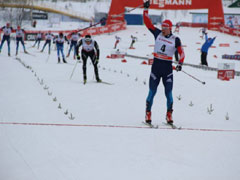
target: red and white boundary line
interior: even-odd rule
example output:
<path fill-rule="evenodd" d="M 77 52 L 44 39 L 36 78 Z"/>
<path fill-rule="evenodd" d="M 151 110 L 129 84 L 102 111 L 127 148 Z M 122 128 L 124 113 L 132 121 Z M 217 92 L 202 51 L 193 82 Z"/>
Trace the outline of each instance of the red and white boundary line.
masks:
<path fill-rule="evenodd" d="M 103 125 L 85 124 L 66 124 L 48 123 L 28 123 L 10 122 L 0 122 L 0 125 L 18 125 L 35 126 L 54 126 L 71 127 L 96 127 L 113 128 L 126 128 L 143 129 L 149 129 L 149 127 L 143 126 L 137 126 L 119 125 Z M 188 128 L 174 129 L 168 127 L 160 126 L 159 125 L 158 129 L 169 130 L 175 130 L 200 131 L 217 132 L 236 132 L 240 133 L 240 130 L 236 129 L 237 130 L 225 129 L 216 129 L 198 128 Z"/>

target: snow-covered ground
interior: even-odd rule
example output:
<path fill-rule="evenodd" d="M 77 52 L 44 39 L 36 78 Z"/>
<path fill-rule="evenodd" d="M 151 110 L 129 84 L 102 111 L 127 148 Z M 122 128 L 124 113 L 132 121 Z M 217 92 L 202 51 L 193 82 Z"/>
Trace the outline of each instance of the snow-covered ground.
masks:
<path fill-rule="evenodd" d="M 113 51 L 116 34 L 122 38 L 118 48 L 129 54 L 147 57 L 153 50 L 154 39 L 151 33 L 143 26 L 129 26 L 125 31 L 93 37 L 99 43 L 100 51 L 99 75 L 105 81 L 114 85 L 95 83 L 93 68 L 89 61 L 87 68 L 88 78 L 87 84 L 83 85 L 82 63 L 78 63 L 71 81 L 70 76 L 76 62 L 72 57 L 67 58 L 68 64 L 57 64 L 57 56 L 54 47 L 48 59 L 47 48 L 43 54 L 34 48 L 30 48 L 33 42 L 27 42 L 28 51 L 35 56 L 22 53 L 22 46 L 17 60 L 15 56 L 15 43 L 11 42 L 11 57 L 7 57 L 7 49 L 5 43 L 0 57 L 0 179 L 7 180 L 77 180 L 81 179 L 88 180 L 98 179 L 111 180 L 134 179 L 143 180 L 147 179 L 152 180 L 164 179 L 169 180 L 208 180 L 212 179 L 227 180 L 238 180 L 240 176 L 240 147 L 239 143 L 240 133 L 240 124 L 238 111 L 240 106 L 240 77 L 230 81 L 222 81 L 217 79 L 217 72 L 204 70 L 183 66 L 183 70 L 206 82 L 205 86 L 181 72 L 174 72 L 174 112 L 173 117 L 177 126 L 182 126 L 182 130 L 172 130 L 162 124 L 165 120 L 166 106 L 163 85 L 160 83 L 153 107 L 153 123 L 159 125 L 160 129 L 147 129 L 142 123 L 145 113 L 145 101 L 148 91 L 148 82 L 151 66 L 141 64 L 143 60 L 126 57 L 127 62 L 122 64 L 121 59 L 109 59 L 105 57 Z M 213 46 L 217 47 L 209 50 L 208 61 L 210 67 L 217 67 L 218 62 L 231 62 L 220 58 L 222 54 L 233 54 L 239 50 L 239 38 L 234 37 L 209 30 L 208 35 L 211 37 L 218 36 Z M 200 64 L 200 53 L 198 49 L 204 41 L 200 37 L 199 28 L 181 28 L 179 36 L 185 46 L 186 63 Z M 130 35 L 137 36 L 138 40 L 134 45 L 136 49 L 132 50 L 128 49 L 131 42 Z M 219 43 L 230 43 L 230 48 L 219 47 Z M 230 61 L 235 64 L 235 70 L 240 70 L 240 62 Z M 210 115 L 207 111 L 211 106 L 213 110 Z M 68 47 L 66 43 L 65 54 Z"/>

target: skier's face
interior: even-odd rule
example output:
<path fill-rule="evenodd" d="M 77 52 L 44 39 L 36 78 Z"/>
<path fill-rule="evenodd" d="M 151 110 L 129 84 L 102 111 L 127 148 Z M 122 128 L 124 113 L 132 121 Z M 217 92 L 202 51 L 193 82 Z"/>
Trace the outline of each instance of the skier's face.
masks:
<path fill-rule="evenodd" d="M 89 45 L 91 44 L 91 41 L 86 41 L 86 44 Z"/>
<path fill-rule="evenodd" d="M 171 31 L 169 27 L 166 27 L 162 26 L 162 34 L 165 36 L 169 35 Z"/>

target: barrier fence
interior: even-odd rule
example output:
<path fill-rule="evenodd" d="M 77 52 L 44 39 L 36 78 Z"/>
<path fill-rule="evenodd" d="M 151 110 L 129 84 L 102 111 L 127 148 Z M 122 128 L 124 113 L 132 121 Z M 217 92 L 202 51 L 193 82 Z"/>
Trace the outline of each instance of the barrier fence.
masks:
<path fill-rule="evenodd" d="M 199 65 L 187 63 L 183 62 L 185 63 L 182 65 L 187 66 L 188 66 L 200 69 L 211 71 L 218 71 L 218 68 L 211 67 Z M 128 57 L 135 58 L 139 59 L 148 60 L 151 59 L 147 57 L 137 56 L 129 54 L 126 53 L 125 56 Z M 240 71 L 235 71 L 235 75 L 238 76 L 240 76 Z M 175 61 L 174 63 L 176 63 Z"/>
<path fill-rule="evenodd" d="M 43 34 L 43 39 L 45 39 L 44 34 L 50 31 L 52 33 L 57 33 L 57 34 L 61 32 L 68 35 L 69 36 L 72 32 L 76 31 L 80 33 L 82 37 L 88 34 L 93 35 L 98 35 L 108 33 L 112 33 L 118 31 L 127 29 L 126 28 L 126 22 L 119 22 L 119 23 L 108 25 L 103 26 L 99 27 L 91 27 L 82 29 L 68 30 L 26 30 L 25 36 L 25 40 L 35 40 L 35 37 L 39 32 Z M 1 38 L 1 30 L 0 32 L 0 40 Z"/>
<path fill-rule="evenodd" d="M 221 26 L 220 26 L 214 30 L 221 32 L 222 33 L 228 34 L 233 36 L 237 36 L 240 37 L 240 29 L 231 28 L 225 25 Z M 208 25 L 205 23 L 193 23 L 185 22 L 181 22 L 181 26 L 186 27 L 206 27 L 206 29 Z"/>

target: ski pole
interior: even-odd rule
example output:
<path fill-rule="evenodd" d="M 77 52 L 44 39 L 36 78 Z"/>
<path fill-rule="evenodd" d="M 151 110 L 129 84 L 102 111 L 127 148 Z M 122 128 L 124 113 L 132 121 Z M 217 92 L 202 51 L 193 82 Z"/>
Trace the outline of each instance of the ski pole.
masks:
<path fill-rule="evenodd" d="M 76 60 L 76 62 L 74 66 L 73 70 L 71 74 L 70 79 L 70 81 L 76 68 L 78 63 L 78 60 Z"/>
<path fill-rule="evenodd" d="M 201 83 L 204 85 L 207 83 L 203 81 L 202 81 L 190 74 L 182 70 L 181 71 L 192 78 Z"/>
<path fill-rule="evenodd" d="M 107 19 L 105 17 L 103 18 L 98 22 L 89 26 L 82 29 L 79 29 L 77 32 L 83 31 L 92 27 L 97 26 L 97 25 L 102 23 L 106 21 Z"/>
<path fill-rule="evenodd" d="M 48 56 L 46 60 L 46 63 L 48 63 L 50 55 L 49 53 Z"/>
<path fill-rule="evenodd" d="M 188 73 L 183 70 L 180 71 L 184 73 L 185 73 L 185 74 L 199 82 L 203 84 L 204 85 L 207 83 L 205 82 L 200 80 L 194 76 Z M 177 67 L 173 66 L 173 70 L 176 70 L 176 68 Z"/>
<path fill-rule="evenodd" d="M 126 13 L 126 12 L 130 12 L 138 8 L 144 7 L 143 6 L 143 4 L 140 5 L 136 7 L 131 9 L 119 14 L 113 15 L 110 16 L 114 17 L 119 17 Z"/>
<path fill-rule="evenodd" d="M 106 22 L 107 18 L 103 17 L 105 18 L 103 18 L 98 22 L 89 26 L 82 29 L 79 29 L 77 32 L 83 31 L 92 27 L 94 27 L 98 25 L 99 24 Z M 140 5 L 136 7 L 126 11 L 126 12 L 130 12 L 138 8 L 144 7 L 143 6 L 143 4 Z M 113 17 L 117 17 L 122 16 L 125 12 L 122 13 L 114 15 L 110 15 Z"/>

